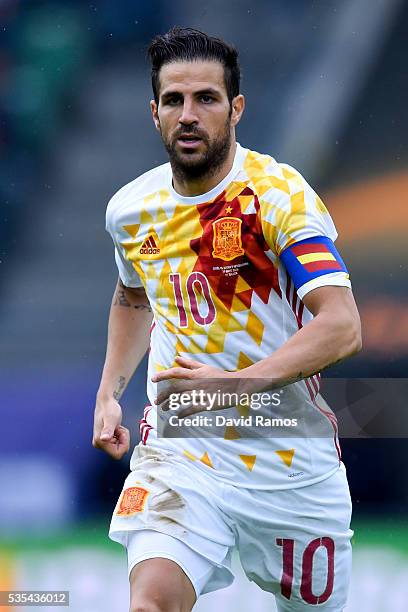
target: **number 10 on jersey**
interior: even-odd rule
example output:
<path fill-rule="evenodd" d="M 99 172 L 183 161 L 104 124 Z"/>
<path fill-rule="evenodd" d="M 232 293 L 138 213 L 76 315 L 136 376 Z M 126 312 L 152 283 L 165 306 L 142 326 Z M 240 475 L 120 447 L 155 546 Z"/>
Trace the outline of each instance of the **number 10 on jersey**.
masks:
<path fill-rule="evenodd" d="M 203 326 L 211 324 L 214 320 L 216 315 L 215 305 L 211 295 L 211 291 L 207 277 L 201 272 L 191 272 L 187 277 L 184 290 L 188 297 L 189 310 L 194 321 L 199 325 Z M 188 326 L 188 318 L 181 277 L 181 273 L 169 274 L 169 280 L 173 287 L 175 302 L 179 316 L 179 327 L 184 328 Z M 198 294 L 205 299 L 199 301 Z M 203 307 L 203 302 L 207 304 Z"/>

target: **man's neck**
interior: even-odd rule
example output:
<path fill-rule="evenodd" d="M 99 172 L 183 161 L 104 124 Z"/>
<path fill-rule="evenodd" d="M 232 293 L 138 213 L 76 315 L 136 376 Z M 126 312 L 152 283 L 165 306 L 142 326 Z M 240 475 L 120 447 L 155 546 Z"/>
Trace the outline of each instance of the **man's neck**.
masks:
<path fill-rule="evenodd" d="M 209 192 L 225 178 L 231 170 L 234 162 L 237 144 L 235 140 L 231 144 L 230 150 L 227 158 L 222 166 L 214 173 L 207 177 L 201 177 L 194 179 L 187 178 L 183 180 L 181 177 L 176 177 L 173 172 L 173 185 L 176 192 L 182 196 L 187 197 L 194 197 Z"/>

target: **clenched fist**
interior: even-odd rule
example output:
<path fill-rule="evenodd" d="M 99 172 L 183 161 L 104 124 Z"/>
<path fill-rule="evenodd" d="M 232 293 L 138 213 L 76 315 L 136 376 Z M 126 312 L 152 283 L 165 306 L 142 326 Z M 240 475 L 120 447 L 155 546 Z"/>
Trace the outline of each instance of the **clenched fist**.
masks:
<path fill-rule="evenodd" d="M 97 397 L 94 416 L 94 426 L 92 443 L 94 447 L 103 450 L 113 458 L 119 460 L 128 452 L 130 444 L 130 433 L 128 429 L 121 425 L 122 417 L 122 411 L 118 402 L 113 398 L 102 400 Z"/>

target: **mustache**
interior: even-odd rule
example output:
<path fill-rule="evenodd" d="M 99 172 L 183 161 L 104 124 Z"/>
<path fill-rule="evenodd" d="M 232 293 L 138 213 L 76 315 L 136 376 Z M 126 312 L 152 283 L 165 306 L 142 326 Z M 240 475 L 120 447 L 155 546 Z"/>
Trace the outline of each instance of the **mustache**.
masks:
<path fill-rule="evenodd" d="M 182 136 L 186 136 L 188 137 L 195 136 L 203 140 L 207 140 L 207 135 L 199 129 L 191 127 L 187 129 L 181 129 L 177 130 L 173 136 L 174 140 L 179 138 Z"/>

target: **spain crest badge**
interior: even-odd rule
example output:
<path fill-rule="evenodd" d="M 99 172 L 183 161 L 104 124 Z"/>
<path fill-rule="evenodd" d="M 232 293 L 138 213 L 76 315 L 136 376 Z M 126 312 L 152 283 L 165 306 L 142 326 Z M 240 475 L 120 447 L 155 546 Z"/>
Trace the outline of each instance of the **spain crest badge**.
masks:
<path fill-rule="evenodd" d="M 124 490 L 122 496 L 120 500 L 118 509 L 116 513 L 119 516 L 130 516 L 143 511 L 145 504 L 149 491 L 142 487 L 131 487 Z"/>
<path fill-rule="evenodd" d="M 223 217 L 213 222 L 213 256 L 224 260 L 229 261 L 245 253 L 242 247 L 241 230 L 242 220 L 236 217 Z"/>

